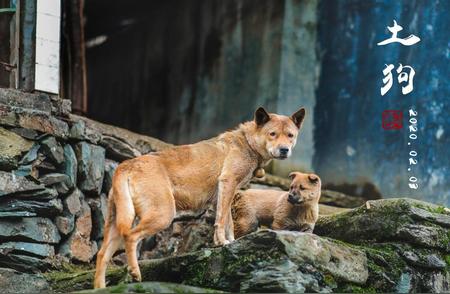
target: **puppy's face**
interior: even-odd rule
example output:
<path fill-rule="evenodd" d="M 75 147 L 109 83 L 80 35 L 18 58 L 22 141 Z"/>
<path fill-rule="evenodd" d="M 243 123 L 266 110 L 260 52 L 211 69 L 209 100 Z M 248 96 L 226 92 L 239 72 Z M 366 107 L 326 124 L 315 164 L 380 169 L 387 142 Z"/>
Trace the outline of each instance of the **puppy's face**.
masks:
<path fill-rule="evenodd" d="M 319 177 L 315 174 L 308 174 L 297 172 L 293 172 L 288 175 L 292 181 L 290 186 L 288 198 L 288 202 L 294 205 L 304 205 L 309 203 L 318 202 L 320 197 L 321 189 L 321 181 Z"/>
<path fill-rule="evenodd" d="M 266 112 L 261 106 L 255 113 L 255 122 L 258 128 L 257 135 L 257 141 L 259 145 L 264 147 L 271 158 L 278 159 L 286 159 L 292 154 L 292 150 L 296 144 L 298 134 L 305 116 L 305 109 L 302 108 L 289 117 Z"/>

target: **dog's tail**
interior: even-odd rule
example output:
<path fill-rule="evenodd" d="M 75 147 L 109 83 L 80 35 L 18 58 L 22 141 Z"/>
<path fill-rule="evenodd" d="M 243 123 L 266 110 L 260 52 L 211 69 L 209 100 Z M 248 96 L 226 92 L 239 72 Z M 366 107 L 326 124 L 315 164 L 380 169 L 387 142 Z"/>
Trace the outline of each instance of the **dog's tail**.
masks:
<path fill-rule="evenodd" d="M 116 180 L 113 186 L 114 205 L 120 208 L 115 210 L 115 223 L 119 232 L 122 237 L 126 236 L 132 228 L 134 220 L 136 215 L 135 210 L 132 199 L 131 194 L 129 182 L 129 176 L 125 173 L 116 173 Z"/>

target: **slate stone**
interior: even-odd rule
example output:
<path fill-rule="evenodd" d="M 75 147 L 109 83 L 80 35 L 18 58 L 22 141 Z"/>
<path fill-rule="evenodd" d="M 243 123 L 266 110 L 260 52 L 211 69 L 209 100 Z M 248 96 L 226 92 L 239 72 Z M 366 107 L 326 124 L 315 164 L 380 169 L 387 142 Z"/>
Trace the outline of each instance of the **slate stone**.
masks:
<path fill-rule="evenodd" d="M 0 217 L 15 216 L 19 217 L 22 216 L 38 216 L 53 217 L 58 214 L 62 212 L 63 207 L 62 203 L 60 199 L 51 199 L 47 201 L 24 200 L 14 198 L 5 200 L 0 202 Z"/>
<path fill-rule="evenodd" d="M 91 209 L 92 215 L 92 225 L 91 240 L 99 240 L 103 238 L 104 231 L 104 227 L 107 214 L 107 198 L 105 194 L 101 194 L 99 199 L 88 199 L 88 203 Z"/>
<path fill-rule="evenodd" d="M 68 144 L 66 144 L 63 149 L 64 149 L 64 154 L 63 171 L 69 178 L 72 184 L 76 186 L 77 180 L 77 161 L 75 153 L 72 147 Z"/>
<path fill-rule="evenodd" d="M 446 262 L 441 258 L 435 254 L 427 254 L 420 256 L 414 252 L 412 251 L 403 251 L 402 255 L 408 263 L 414 266 L 416 266 L 429 269 L 445 269 L 446 265 Z"/>
<path fill-rule="evenodd" d="M 92 231 L 92 216 L 90 207 L 86 201 L 82 199 L 81 204 L 81 210 L 80 214 L 76 219 L 75 224 L 75 228 L 76 232 L 80 234 L 83 238 L 89 239 Z"/>
<path fill-rule="evenodd" d="M 50 287 L 47 281 L 43 276 L 36 274 L 30 274 L 22 273 L 12 269 L 4 268 L 0 268 L 0 281 L 1 289 L 3 293 L 43 293 L 49 291 Z"/>
<path fill-rule="evenodd" d="M 70 214 L 74 216 L 78 216 L 81 212 L 81 199 L 85 199 L 82 193 L 79 189 L 75 189 L 72 193 L 63 199 L 63 203 L 65 212 Z"/>
<path fill-rule="evenodd" d="M 46 244 L 42 244 L 23 242 L 8 242 L 0 244 L 0 253 L 5 255 L 10 254 L 15 254 L 30 255 L 35 257 L 42 258 L 53 257 L 55 254 L 54 247 L 50 245 Z"/>
<path fill-rule="evenodd" d="M 31 129 L 25 128 L 12 128 L 9 130 L 24 138 L 30 140 L 35 140 L 39 135 L 40 134 L 36 131 Z"/>
<path fill-rule="evenodd" d="M 450 228 L 450 214 L 448 213 L 438 213 L 426 210 L 422 208 L 416 207 L 412 207 L 411 206 L 410 211 L 412 213 L 412 217 L 419 220 L 429 221 L 437 224 L 442 226 Z M 436 210 L 436 208 L 433 209 Z"/>
<path fill-rule="evenodd" d="M 447 271 L 427 271 L 423 273 L 418 284 L 419 284 L 417 288 L 422 290 L 419 292 L 426 293 L 450 293 L 450 273 Z M 420 291 L 415 291 L 418 292 Z"/>
<path fill-rule="evenodd" d="M 108 195 L 110 190 L 112 186 L 112 180 L 116 167 L 117 169 L 118 163 L 112 160 L 108 159 L 106 159 L 105 162 L 105 171 L 103 184 L 102 191 Z"/>
<path fill-rule="evenodd" d="M 141 155 L 141 153 L 132 146 L 126 142 L 120 139 L 116 138 L 112 136 L 108 136 L 104 135 L 101 139 L 100 143 L 106 150 L 107 157 L 115 160 L 120 161 L 133 158 Z"/>
<path fill-rule="evenodd" d="M 86 123 L 82 120 L 78 120 L 73 123 L 73 124 L 70 129 L 70 138 L 73 139 L 80 140 L 84 141 L 85 140 L 95 144 L 99 143 L 101 138 L 101 134 L 98 133 L 89 128 L 86 127 Z"/>
<path fill-rule="evenodd" d="M 37 273 L 51 269 L 53 266 L 50 259 L 44 259 L 32 256 L 20 254 L 14 254 L 12 253 L 2 254 L 0 250 L 0 267 L 5 267 L 17 270 L 21 272 Z"/>
<path fill-rule="evenodd" d="M 62 147 L 53 136 L 49 136 L 45 138 L 40 142 L 41 144 L 42 152 L 46 155 L 53 164 L 60 165 L 64 160 L 64 151 Z"/>
<path fill-rule="evenodd" d="M 83 237 L 78 231 L 74 231 L 68 239 L 62 243 L 59 250 L 59 254 L 73 260 L 81 262 L 90 262 L 98 250 L 96 242 L 91 241 L 87 238 Z"/>
<path fill-rule="evenodd" d="M 52 223 L 50 219 L 46 218 L 38 217 L 29 217 L 31 218 L 9 219 L 2 219 L 0 222 L 0 240 L 10 240 L 38 242 L 54 244 L 58 243 L 61 239 L 56 226 Z"/>
<path fill-rule="evenodd" d="M 18 167 L 18 163 L 22 154 L 29 151 L 33 145 L 33 142 L 25 139 L 18 135 L 0 126 L 0 169 L 7 170 L 9 171 Z"/>
<path fill-rule="evenodd" d="M 0 104 L 0 124 L 9 126 L 14 127 L 20 127 L 35 130 L 62 138 L 67 138 L 69 130 L 67 123 L 63 121 L 58 119 L 50 114 L 34 109 L 29 109 L 13 106 Z"/>
<path fill-rule="evenodd" d="M 34 143 L 32 147 L 25 155 L 20 161 L 19 164 L 24 165 L 30 164 L 38 158 L 38 152 L 40 148 L 40 144 L 36 143 Z"/>
<path fill-rule="evenodd" d="M 73 230 L 75 226 L 75 219 L 73 215 L 66 214 L 68 215 L 61 216 L 57 216 L 55 219 L 55 224 L 61 234 L 65 236 L 69 235 Z"/>
<path fill-rule="evenodd" d="M 42 184 L 38 184 L 26 178 L 21 176 L 15 175 L 11 173 L 0 171 L 0 197 L 5 198 L 11 196 L 22 198 L 35 199 L 42 199 L 40 200 L 52 199 L 58 196 L 57 192 L 55 190 L 47 188 Z"/>
<path fill-rule="evenodd" d="M 8 88 L 0 88 L 0 104 L 6 105 L 28 109 L 33 109 L 50 114 L 51 112 L 51 102 L 50 97 L 48 94 L 40 92 L 36 93 L 30 93 L 14 89 Z"/>
<path fill-rule="evenodd" d="M 59 173 L 51 173 L 43 176 L 39 178 L 39 181 L 43 183 L 45 186 L 53 188 L 60 194 L 64 195 L 68 193 L 74 186 L 74 183 L 73 183 L 68 175 Z"/>
<path fill-rule="evenodd" d="M 41 153 L 38 157 L 37 163 L 36 161 L 34 164 L 35 168 L 38 170 L 39 174 L 45 174 L 50 173 L 57 172 L 58 169 L 56 165 L 53 163 L 47 160 L 46 159 Z"/>
<path fill-rule="evenodd" d="M 52 111 L 52 113 L 56 115 L 57 116 L 65 117 L 69 117 L 70 114 L 72 109 L 71 108 L 71 100 L 67 99 L 63 99 L 58 97 L 51 97 Z"/>
<path fill-rule="evenodd" d="M 104 176 L 105 156 L 105 152 L 104 148 L 84 142 L 81 142 L 75 145 L 75 152 L 77 157 L 78 165 L 78 186 L 83 192 L 91 194 L 95 194 L 99 195 L 101 191 Z"/>
<path fill-rule="evenodd" d="M 12 171 L 13 174 L 17 176 L 26 177 L 31 177 L 36 178 L 38 177 L 37 173 L 33 172 L 36 170 L 34 168 L 33 170 L 33 165 L 29 164 L 30 165 L 20 165 L 17 169 Z"/>
<path fill-rule="evenodd" d="M 83 199 L 81 199 L 81 207 L 79 215 L 75 220 L 75 225 L 73 230 L 68 239 L 62 243 L 58 253 L 72 260 L 84 262 L 90 262 L 98 250 L 96 241 L 91 241 L 92 224 L 92 216 L 90 207 L 87 202 Z"/>
<path fill-rule="evenodd" d="M 441 237 L 446 235 L 446 232 L 442 229 L 438 227 L 414 224 L 407 224 L 398 228 L 396 234 L 399 239 L 412 244 L 420 245 L 426 247 L 436 247 L 441 248 L 446 250 L 450 250 L 450 243 L 444 244 L 442 243 L 442 239 Z"/>

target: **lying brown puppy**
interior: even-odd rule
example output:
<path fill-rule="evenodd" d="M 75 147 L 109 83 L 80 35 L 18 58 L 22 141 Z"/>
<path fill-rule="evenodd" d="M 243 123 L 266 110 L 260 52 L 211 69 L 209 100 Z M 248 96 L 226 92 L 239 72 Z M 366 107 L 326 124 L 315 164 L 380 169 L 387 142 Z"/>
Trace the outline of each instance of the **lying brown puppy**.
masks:
<path fill-rule="evenodd" d="M 303 232 L 312 232 L 319 215 L 319 201 L 321 190 L 321 180 L 316 174 L 306 174 L 298 172 L 293 172 L 289 176 L 292 180 L 291 186 L 289 192 L 274 190 L 250 189 L 243 191 L 239 191 L 236 195 L 233 204 L 233 216 L 235 232 L 235 236 L 239 237 L 257 230 L 258 226 L 264 225 L 275 230 L 297 230 Z"/>

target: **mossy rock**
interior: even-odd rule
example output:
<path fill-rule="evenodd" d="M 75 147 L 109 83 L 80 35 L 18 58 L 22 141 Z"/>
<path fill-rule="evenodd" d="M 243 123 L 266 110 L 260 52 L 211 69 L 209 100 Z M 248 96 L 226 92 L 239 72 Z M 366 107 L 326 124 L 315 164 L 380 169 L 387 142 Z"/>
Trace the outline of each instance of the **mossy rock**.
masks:
<path fill-rule="evenodd" d="M 114 286 L 101 289 L 79 291 L 74 293 L 95 294 L 123 293 L 224 293 L 221 291 L 204 288 L 195 287 L 181 284 L 162 282 L 144 282 L 140 283 L 121 284 Z"/>
<path fill-rule="evenodd" d="M 450 253 L 450 215 L 445 207 L 440 206 L 416 200 L 404 198 L 389 199 L 369 201 L 364 205 L 350 211 L 328 216 L 324 216 L 319 219 L 314 232 L 319 235 L 333 238 L 356 244 L 363 244 L 369 242 L 389 242 L 394 241 L 407 243 L 427 248 L 436 248 Z"/>
<path fill-rule="evenodd" d="M 146 260 L 139 262 L 143 281 L 157 281 L 170 282 L 234 292 L 240 291 L 249 292 L 304 292 L 331 291 L 333 287 L 325 282 L 325 276 L 329 276 L 341 283 L 349 283 L 357 285 L 365 285 L 368 276 L 367 261 L 366 256 L 363 252 L 344 243 L 326 239 L 313 234 L 284 231 L 261 230 L 244 237 L 224 247 L 210 248 L 177 256 L 159 259 Z M 69 273 L 54 272 L 47 275 L 49 282 L 55 291 L 65 292 L 92 288 L 93 271 L 82 271 Z M 127 274 L 125 268 L 111 268 L 107 274 L 107 285 L 115 285 L 127 281 Z"/>

